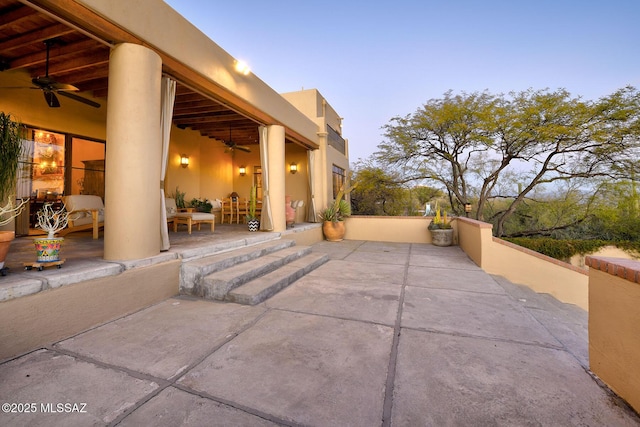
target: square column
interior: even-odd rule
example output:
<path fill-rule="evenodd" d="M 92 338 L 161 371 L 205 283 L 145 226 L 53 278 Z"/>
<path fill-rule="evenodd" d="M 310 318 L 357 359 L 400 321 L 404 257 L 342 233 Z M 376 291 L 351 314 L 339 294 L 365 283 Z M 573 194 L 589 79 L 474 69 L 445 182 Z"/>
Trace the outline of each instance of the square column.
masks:
<path fill-rule="evenodd" d="M 105 197 L 104 258 L 110 260 L 131 260 L 157 255 L 160 251 L 160 198 L 159 194 L 162 144 L 160 123 L 162 62 L 160 57 L 150 49 L 139 45 L 125 43 L 117 46 L 111 51 L 109 69 L 109 92 L 108 96 L 105 177 Z"/>

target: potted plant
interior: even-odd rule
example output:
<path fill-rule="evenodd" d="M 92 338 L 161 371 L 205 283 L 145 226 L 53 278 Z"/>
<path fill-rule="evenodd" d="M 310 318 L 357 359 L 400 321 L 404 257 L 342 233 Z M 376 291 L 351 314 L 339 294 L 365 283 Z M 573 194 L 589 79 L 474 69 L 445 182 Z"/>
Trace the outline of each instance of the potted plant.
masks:
<path fill-rule="evenodd" d="M 0 226 L 10 224 L 22 211 L 29 199 L 25 199 L 19 203 L 15 204 L 14 199 L 13 192 L 15 188 L 18 163 L 22 150 L 22 138 L 24 127 L 18 122 L 13 120 L 10 115 L 0 112 L 0 166 L 0 209 Z M 5 270 L 4 265 L 11 241 L 15 238 L 15 231 L 0 231 L 0 271 L 5 275 Z"/>
<path fill-rule="evenodd" d="M 184 192 L 179 191 L 179 188 L 180 187 L 176 186 L 175 193 L 171 195 L 174 199 L 176 203 L 176 207 L 179 208 L 184 208 L 186 207 L 185 198 L 186 193 Z"/>
<path fill-rule="evenodd" d="M 64 204 L 59 210 L 53 210 L 53 203 L 45 203 L 42 209 L 37 212 L 37 221 L 36 228 L 39 228 L 47 232 L 47 237 L 34 239 L 37 255 L 37 262 L 50 262 L 59 261 L 59 257 L 61 245 L 64 240 L 64 237 L 55 237 L 55 233 L 62 230 L 67 226 L 70 213 L 66 211 Z"/>
<path fill-rule="evenodd" d="M 256 195 L 257 191 L 256 186 L 252 186 L 250 191 L 250 195 L 248 209 L 248 213 L 246 217 L 248 228 L 250 232 L 258 231 L 260 224 L 259 220 L 257 219 L 256 212 Z"/>
<path fill-rule="evenodd" d="M 441 212 L 436 203 L 435 216 L 427 228 L 431 231 L 432 240 L 432 244 L 436 246 L 451 246 L 453 243 L 453 235 L 454 231 L 450 222 L 448 219 L 446 209 L 441 216 Z"/>
<path fill-rule="evenodd" d="M 349 203 L 344 198 L 345 195 L 350 193 L 355 187 L 355 185 L 350 187 L 345 182 L 341 187 L 335 199 L 331 205 L 319 213 L 319 217 L 323 222 L 323 230 L 326 240 L 331 241 L 339 241 L 343 240 L 346 229 L 345 231 L 344 219 L 351 215 L 351 208 Z"/>
<path fill-rule="evenodd" d="M 190 202 L 190 207 L 195 209 L 195 211 L 200 212 L 212 213 L 211 212 L 213 207 L 212 202 L 208 199 L 197 198 L 193 198 Z"/>

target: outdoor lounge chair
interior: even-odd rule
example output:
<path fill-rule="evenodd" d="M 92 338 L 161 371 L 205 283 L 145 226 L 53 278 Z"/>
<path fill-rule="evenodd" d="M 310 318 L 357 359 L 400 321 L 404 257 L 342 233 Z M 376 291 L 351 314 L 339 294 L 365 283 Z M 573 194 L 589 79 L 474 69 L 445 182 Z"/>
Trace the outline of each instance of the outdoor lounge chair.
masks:
<path fill-rule="evenodd" d="M 62 237 L 72 232 L 91 229 L 93 230 L 93 239 L 98 239 L 99 233 L 99 228 L 104 227 L 104 205 L 102 200 L 99 196 L 93 195 L 71 195 L 63 197 L 63 202 L 66 209 L 70 213 L 67 227 L 57 234 Z"/>
<path fill-rule="evenodd" d="M 213 234 L 215 227 L 215 215 L 210 213 L 189 211 L 185 212 L 178 209 L 174 198 L 165 198 L 165 203 L 167 215 L 167 223 L 173 222 L 173 231 L 176 232 L 179 224 L 183 224 L 187 225 L 188 233 L 192 234 L 192 228 L 195 224 L 199 231 L 202 223 L 207 223 L 211 224 L 211 231 Z M 185 209 L 189 210 L 192 208 L 187 208 Z"/>

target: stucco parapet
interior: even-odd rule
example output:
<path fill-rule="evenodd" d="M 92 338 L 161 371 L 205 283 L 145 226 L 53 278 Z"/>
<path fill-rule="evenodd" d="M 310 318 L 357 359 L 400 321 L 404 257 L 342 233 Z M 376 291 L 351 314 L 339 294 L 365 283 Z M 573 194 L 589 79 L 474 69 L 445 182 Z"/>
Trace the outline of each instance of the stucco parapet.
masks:
<path fill-rule="evenodd" d="M 463 223 L 469 224 L 475 226 L 479 228 L 487 229 L 492 229 L 493 225 L 489 223 L 482 221 L 464 217 L 456 217 L 456 219 Z"/>
<path fill-rule="evenodd" d="M 591 268 L 605 272 L 627 280 L 636 283 L 640 284 L 640 261 L 617 258 L 600 257 L 592 256 L 587 256 L 584 263 Z"/>
<path fill-rule="evenodd" d="M 518 245 L 495 237 L 493 237 L 493 242 L 506 246 L 519 251 L 564 268 L 566 268 L 585 275 L 588 275 L 588 272 L 584 269 L 556 259 L 540 253 Z"/>

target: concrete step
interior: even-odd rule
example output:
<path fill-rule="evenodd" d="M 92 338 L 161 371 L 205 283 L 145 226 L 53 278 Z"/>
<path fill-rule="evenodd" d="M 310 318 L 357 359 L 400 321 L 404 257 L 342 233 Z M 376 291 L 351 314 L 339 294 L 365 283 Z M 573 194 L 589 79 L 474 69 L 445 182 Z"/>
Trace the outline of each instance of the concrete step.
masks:
<path fill-rule="evenodd" d="M 184 262 L 181 268 L 180 279 L 180 293 L 184 295 L 196 295 L 196 289 L 201 286 L 205 277 L 211 274 L 231 267 L 238 264 L 257 259 L 265 255 L 270 254 L 295 245 L 294 240 L 281 239 L 266 242 L 225 251 L 212 255 L 200 258 L 190 261 Z"/>
<path fill-rule="evenodd" d="M 309 246 L 291 246 L 232 266 L 223 270 L 215 272 L 206 276 L 200 283 L 194 287 L 193 295 L 207 299 L 224 300 L 230 291 L 254 279 L 265 275 L 312 252 Z"/>
<path fill-rule="evenodd" d="M 232 290 L 227 294 L 225 300 L 248 305 L 254 305 L 262 302 L 274 295 L 311 271 L 317 268 L 329 260 L 328 254 L 312 252 L 299 259 L 281 267 L 274 271 L 265 275 L 252 280 Z"/>

